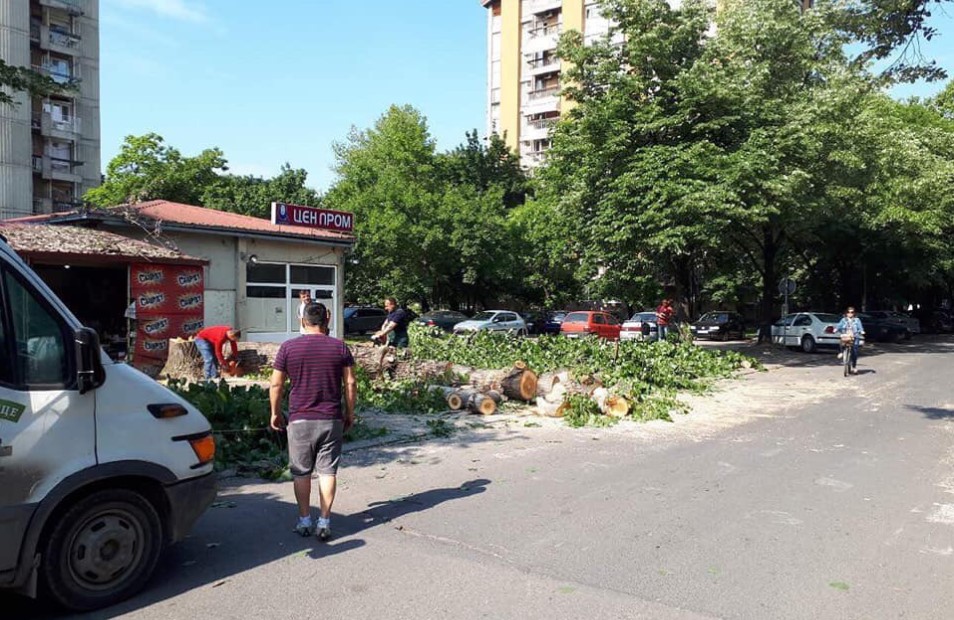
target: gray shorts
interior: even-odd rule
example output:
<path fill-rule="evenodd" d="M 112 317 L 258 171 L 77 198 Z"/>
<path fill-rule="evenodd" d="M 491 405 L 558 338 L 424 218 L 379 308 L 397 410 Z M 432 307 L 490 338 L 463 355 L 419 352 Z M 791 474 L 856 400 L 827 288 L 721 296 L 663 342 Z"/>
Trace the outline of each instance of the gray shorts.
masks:
<path fill-rule="evenodd" d="M 298 477 L 311 476 L 316 468 L 320 475 L 336 475 L 343 445 L 343 420 L 296 420 L 288 424 L 287 431 L 290 470 L 293 476 Z"/>

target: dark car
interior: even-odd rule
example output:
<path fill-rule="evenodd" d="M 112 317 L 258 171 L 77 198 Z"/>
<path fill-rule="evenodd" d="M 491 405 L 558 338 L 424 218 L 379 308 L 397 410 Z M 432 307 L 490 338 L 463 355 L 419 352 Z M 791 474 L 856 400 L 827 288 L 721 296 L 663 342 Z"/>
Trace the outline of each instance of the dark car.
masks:
<path fill-rule="evenodd" d="M 415 320 L 416 324 L 429 327 L 437 327 L 445 331 L 450 332 L 457 323 L 467 320 L 467 316 L 459 312 L 447 310 L 439 310 L 426 313 Z"/>
<path fill-rule="evenodd" d="M 387 311 L 381 308 L 352 306 L 344 309 L 344 334 L 362 334 L 379 330 L 387 317 Z"/>
<path fill-rule="evenodd" d="M 543 328 L 543 334 L 560 335 L 562 323 L 569 311 L 553 311 L 548 313 Z"/>
<path fill-rule="evenodd" d="M 690 325 L 690 329 L 695 337 L 706 337 L 711 339 L 728 340 L 733 338 L 741 340 L 745 338 L 745 325 L 743 317 L 739 313 L 724 311 L 712 311 L 703 315 L 695 322 Z"/>
<path fill-rule="evenodd" d="M 527 325 L 528 334 L 537 335 L 545 333 L 545 330 L 547 321 L 543 313 L 531 311 L 532 312 L 524 312 L 520 313 Z"/>
<path fill-rule="evenodd" d="M 864 329 L 866 341 L 881 342 L 898 342 L 902 340 L 910 338 L 910 332 L 902 325 L 900 325 L 893 321 L 863 313 L 858 313 L 857 315 L 861 322 Z"/>

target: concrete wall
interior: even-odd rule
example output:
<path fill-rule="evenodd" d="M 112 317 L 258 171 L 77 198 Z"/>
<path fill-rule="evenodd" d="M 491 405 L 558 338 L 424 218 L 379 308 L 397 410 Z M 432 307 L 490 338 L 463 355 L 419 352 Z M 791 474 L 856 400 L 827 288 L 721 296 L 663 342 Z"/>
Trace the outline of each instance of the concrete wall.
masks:
<path fill-rule="evenodd" d="M 32 214 L 32 186 L 33 176 L 31 160 L 32 139 L 31 134 L 31 110 L 29 97 L 23 93 L 18 93 L 14 96 L 16 106 L 0 105 L 0 219 Z M 30 66 L 29 2 L 21 0 L 0 0 L 0 57 L 10 66 Z"/>

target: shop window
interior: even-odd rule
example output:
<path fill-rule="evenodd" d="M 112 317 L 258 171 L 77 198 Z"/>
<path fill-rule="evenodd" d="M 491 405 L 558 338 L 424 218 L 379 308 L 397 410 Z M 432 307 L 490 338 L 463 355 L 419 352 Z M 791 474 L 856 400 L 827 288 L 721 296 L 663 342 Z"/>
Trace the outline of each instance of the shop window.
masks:
<path fill-rule="evenodd" d="M 35 296 L 8 273 L 4 277 L 4 288 L 9 301 L 13 330 L 12 338 L 15 343 L 15 371 L 24 385 L 31 386 L 64 385 L 68 383 L 68 359 L 65 348 L 65 340 L 63 330 L 59 322 Z"/>
<path fill-rule="evenodd" d="M 246 282 L 261 283 L 286 284 L 286 264 L 264 263 L 248 263 L 246 266 Z"/>
<path fill-rule="evenodd" d="M 313 266 L 291 265 L 291 284 L 298 284 L 327 285 L 334 285 L 335 281 L 335 270 L 333 267 L 321 266 Z"/>
<path fill-rule="evenodd" d="M 276 287 L 253 285 L 247 285 L 246 292 L 247 297 L 266 299 L 284 299 L 286 291 L 285 287 Z"/>

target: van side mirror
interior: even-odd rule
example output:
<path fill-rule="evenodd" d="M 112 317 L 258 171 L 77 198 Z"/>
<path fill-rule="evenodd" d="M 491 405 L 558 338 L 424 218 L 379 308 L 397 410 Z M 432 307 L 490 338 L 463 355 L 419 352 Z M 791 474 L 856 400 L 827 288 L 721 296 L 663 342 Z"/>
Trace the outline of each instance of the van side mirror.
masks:
<path fill-rule="evenodd" d="M 77 384 L 80 395 L 104 385 L 105 380 L 105 370 L 102 364 L 101 351 L 98 335 L 96 331 L 87 327 L 82 327 L 74 330 L 77 377 Z"/>

